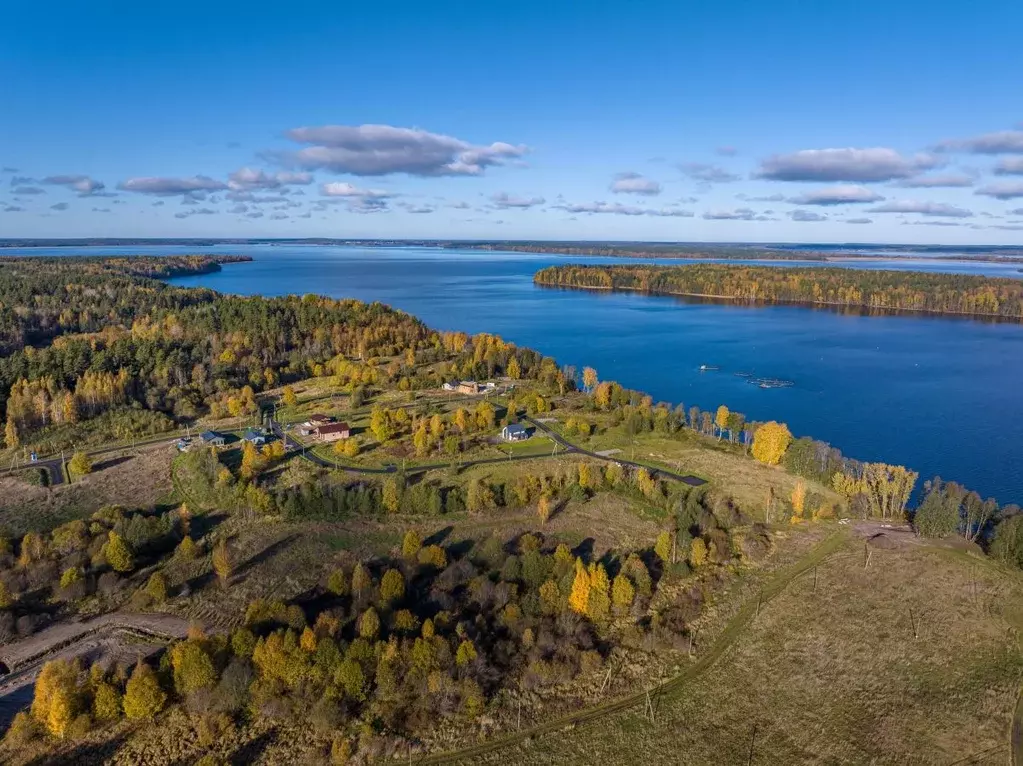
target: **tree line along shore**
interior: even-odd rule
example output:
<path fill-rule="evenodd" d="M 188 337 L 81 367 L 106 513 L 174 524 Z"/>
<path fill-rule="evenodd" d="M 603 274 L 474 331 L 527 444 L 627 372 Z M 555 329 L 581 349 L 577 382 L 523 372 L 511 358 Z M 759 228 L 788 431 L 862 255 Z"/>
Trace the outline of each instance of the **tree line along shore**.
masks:
<path fill-rule="evenodd" d="M 630 291 L 661 295 L 689 296 L 745 303 L 784 303 L 855 308 L 871 311 L 906 311 L 938 314 L 994 317 L 1017 321 L 1023 320 L 1023 280 L 943 273 L 810 267 L 800 268 L 710 264 L 694 264 L 682 266 L 601 266 L 569 265 L 548 267 L 537 272 L 533 280 L 538 285 L 569 288 Z"/>

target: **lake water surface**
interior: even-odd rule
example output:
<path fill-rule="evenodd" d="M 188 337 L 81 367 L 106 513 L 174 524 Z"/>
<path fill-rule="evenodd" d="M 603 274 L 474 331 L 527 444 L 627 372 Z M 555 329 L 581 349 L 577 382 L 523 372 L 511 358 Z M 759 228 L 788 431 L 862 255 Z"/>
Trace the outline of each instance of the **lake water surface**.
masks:
<path fill-rule="evenodd" d="M 905 464 L 927 477 L 939 474 L 1006 502 L 1023 502 L 1023 470 L 1015 437 L 1023 431 L 1023 324 L 922 316 L 865 316 L 799 307 L 742 307 L 622 293 L 613 294 L 542 288 L 532 285 L 533 272 L 549 264 L 632 262 L 636 260 L 411 248 L 352 248 L 317 246 L 226 246 L 212 248 L 146 247 L 7 251 L 3 254 L 61 255 L 220 252 L 251 255 L 255 262 L 226 265 L 221 272 L 174 280 L 177 284 L 206 286 L 227 293 L 273 295 L 316 293 L 386 303 L 416 315 L 434 328 L 495 333 L 514 343 L 535 348 L 565 364 L 594 366 L 602 377 L 651 393 L 653 399 L 711 408 L 723 403 L 755 420 L 776 419 L 787 422 L 794 433 L 828 440 L 852 457 Z M 846 261 L 835 265 L 864 268 L 900 268 L 1020 277 L 1018 264 L 890 259 L 892 260 Z M 795 381 L 791 388 L 761 389 L 734 375 L 739 372 Z M 721 367 L 718 372 L 699 372 L 702 363 Z"/>

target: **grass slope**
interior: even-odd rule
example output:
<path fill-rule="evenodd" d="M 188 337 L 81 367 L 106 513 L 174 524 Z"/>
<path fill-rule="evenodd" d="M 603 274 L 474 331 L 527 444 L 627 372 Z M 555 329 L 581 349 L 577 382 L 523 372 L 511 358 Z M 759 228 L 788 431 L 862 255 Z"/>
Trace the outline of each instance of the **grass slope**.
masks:
<path fill-rule="evenodd" d="M 1017 577 L 986 566 L 972 556 L 956 555 L 892 533 L 885 540 L 892 548 L 871 547 L 869 567 L 864 568 L 864 540 L 843 541 L 839 550 L 826 559 L 820 555 L 827 543 L 767 587 L 758 615 L 755 603 L 747 602 L 706 655 L 653 697 L 656 712 L 653 723 L 645 713 L 646 694 L 540 728 L 538 735 L 569 728 L 572 733 L 506 741 L 508 747 L 476 747 L 429 762 L 465 763 L 744 764 L 835 764 L 839 763 L 910 764 L 1005 763 L 1010 749 L 1010 734 L 1023 665 L 1017 633 L 1023 592 Z M 815 586 L 811 559 L 820 560 Z"/>

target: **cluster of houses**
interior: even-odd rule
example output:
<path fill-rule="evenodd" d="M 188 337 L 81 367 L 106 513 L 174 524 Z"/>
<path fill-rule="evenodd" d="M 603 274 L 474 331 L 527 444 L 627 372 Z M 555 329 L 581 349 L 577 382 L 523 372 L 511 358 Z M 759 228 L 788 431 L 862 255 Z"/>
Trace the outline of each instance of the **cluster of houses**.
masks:
<path fill-rule="evenodd" d="M 208 430 L 201 433 L 196 439 L 188 438 L 183 438 L 178 441 L 176 446 L 179 451 L 187 451 L 197 444 L 217 448 L 223 448 L 229 439 L 226 434 L 212 430 Z M 268 440 L 270 435 L 266 429 L 249 427 L 241 437 L 242 441 L 249 442 L 257 446 L 263 446 Z"/>
<path fill-rule="evenodd" d="M 455 392 L 467 395 L 477 395 L 487 393 L 492 393 L 496 388 L 496 383 L 492 382 L 481 383 L 476 381 L 468 380 L 466 381 L 453 381 L 445 382 L 442 386 L 443 390 Z"/>
<path fill-rule="evenodd" d="M 331 442 L 349 438 L 351 434 L 349 424 L 342 422 L 336 422 L 335 418 L 321 414 L 314 414 L 298 427 L 298 432 L 304 436 L 311 436 L 323 442 Z"/>

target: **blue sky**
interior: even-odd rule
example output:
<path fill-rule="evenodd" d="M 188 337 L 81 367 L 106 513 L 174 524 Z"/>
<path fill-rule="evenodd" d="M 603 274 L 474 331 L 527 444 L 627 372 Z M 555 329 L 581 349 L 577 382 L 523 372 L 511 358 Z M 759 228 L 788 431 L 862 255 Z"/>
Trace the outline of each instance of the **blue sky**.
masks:
<path fill-rule="evenodd" d="M 159 236 L 287 236 L 731 241 L 1023 243 L 1023 45 L 1023 5 L 1017 2 L 690 2 L 342 3 L 263 4 L 182 0 L 171 4 L 60 1 L 9 4 L 0 29 L 0 237 Z"/>

